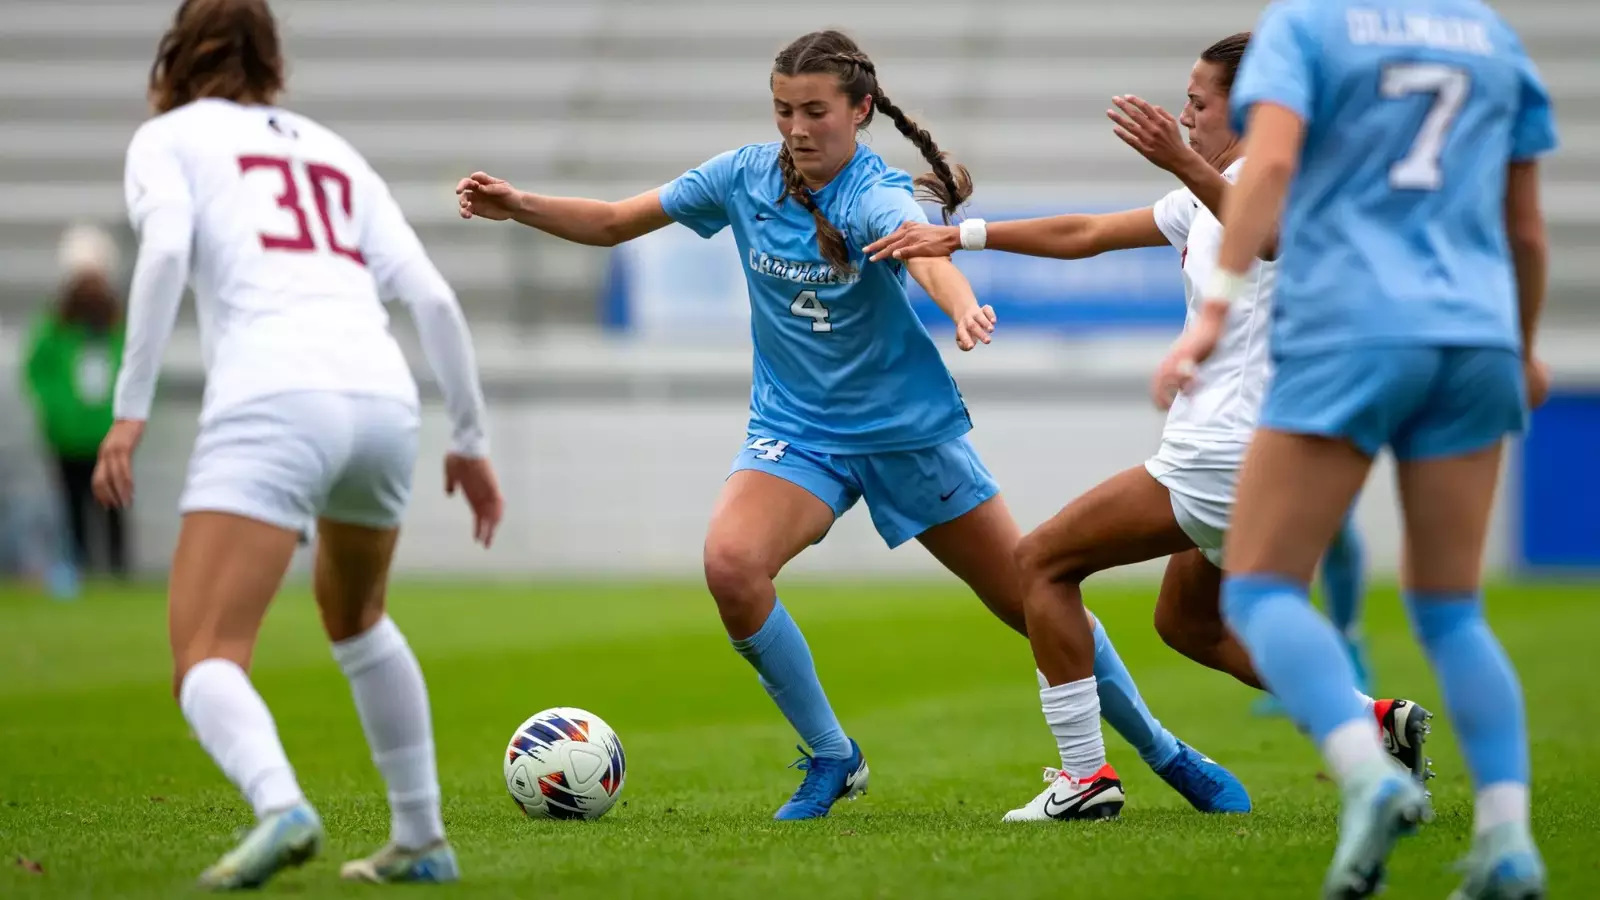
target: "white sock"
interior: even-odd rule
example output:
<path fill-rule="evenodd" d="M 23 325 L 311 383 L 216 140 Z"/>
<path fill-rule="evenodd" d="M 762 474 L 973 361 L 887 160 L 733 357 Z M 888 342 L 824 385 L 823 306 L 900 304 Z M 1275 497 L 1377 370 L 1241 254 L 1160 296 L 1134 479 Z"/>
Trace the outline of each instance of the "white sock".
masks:
<path fill-rule="evenodd" d="M 299 804 L 305 799 L 287 759 L 270 712 L 241 667 L 229 660 L 211 657 L 195 665 L 185 674 L 178 697 L 182 711 L 201 744 L 224 773 L 249 800 L 258 818 Z"/>
<path fill-rule="evenodd" d="M 1346 783 L 1352 774 L 1364 766 L 1375 761 L 1381 763 L 1385 761 L 1387 755 L 1384 750 L 1378 734 L 1370 719 L 1363 717 L 1345 723 L 1333 729 L 1322 742 L 1321 750 L 1333 773 L 1335 780 L 1342 785 Z"/>
<path fill-rule="evenodd" d="M 350 683 L 354 701 L 376 765 L 385 780 L 391 812 L 391 840 L 405 849 L 419 849 L 444 838 L 428 695 L 420 666 L 399 628 L 386 616 L 364 634 L 333 644 L 333 655 Z"/>
<path fill-rule="evenodd" d="M 1485 786 L 1477 792 L 1475 801 L 1474 834 L 1480 835 L 1497 826 L 1508 823 L 1519 823 L 1526 826 L 1530 820 L 1530 791 L 1528 785 L 1515 782 L 1501 782 Z"/>
<path fill-rule="evenodd" d="M 1358 697 L 1364 705 L 1366 713 L 1369 717 L 1375 715 L 1375 710 L 1376 700 L 1357 689 L 1356 693 Z"/>
<path fill-rule="evenodd" d="M 1100 723 L 1100 706 L 1095 677 L 1041 689 L 1040 694 L 1044 716 L 1057 742 L 1064 771 L 1074 779 L 1090 778 L 1107 763 Z"/>

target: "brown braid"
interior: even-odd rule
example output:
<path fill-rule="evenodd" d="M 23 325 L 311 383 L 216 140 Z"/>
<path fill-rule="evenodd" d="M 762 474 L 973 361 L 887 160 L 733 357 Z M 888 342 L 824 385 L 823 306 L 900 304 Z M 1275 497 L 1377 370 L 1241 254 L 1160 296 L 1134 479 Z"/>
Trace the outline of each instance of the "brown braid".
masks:
<path fill-rule="evenodd" d="M 914 179 L 922 196 L 939 203 L 946 223 L 970 197 L 973 189 L 971 175 L 963 165 L 951 163 L 927 130 L 920 127 L 884 95 L 878 82 L 875 65 L 848 36 L 834 30 L 809 33 L 790 44 L 776 57 L 772 73 L 790 76 L 812 73 L 831 73 L 839 79 L 840 86 L 853 106 L 869 96 L 874 98 L 861 127 L 869 125 L 876 110 L 889 117 L 899 132 L 916 146 L 932 170 Z M 848 250 L 843 236 L 820 210 L 796 168 L 787 146 L 780 151 L 778 162 L 785 186 L 784 200 L 791 195 L 811 213 L 817 225 L 819 249 L 823 257 L 839 271 L 849 271 Z"/>
<path fill-rule="evenodd" d="M 784 199 L 792 196 L 813 218 L 817 231 L 819 249 L 822 256 L 837 272 L 844 274 L 853 271 L 845 238 L 838 228 L 831 223 L 815 201 L 810 190 L 805 184 L 802 176 L 795 166 L 789 147 L 785 146 L 779 152 L 778 163 L 785 185 Z"/>
<path fill-rule="evenodd" d="M 912 120 L 880 91 L 874 95 L 874 107 L 888 116 L 900 133 L 916 146 L 933 171 L 916 176 L 915 183 L 924 196 L 940 204 L 944 223 L 948 224 L 954 215 L 970 198 L 973 188 L 971 176 L 967 168 L 960 163 L 950 164 L 947 154 L 937 146 L 930 133 Z"/>

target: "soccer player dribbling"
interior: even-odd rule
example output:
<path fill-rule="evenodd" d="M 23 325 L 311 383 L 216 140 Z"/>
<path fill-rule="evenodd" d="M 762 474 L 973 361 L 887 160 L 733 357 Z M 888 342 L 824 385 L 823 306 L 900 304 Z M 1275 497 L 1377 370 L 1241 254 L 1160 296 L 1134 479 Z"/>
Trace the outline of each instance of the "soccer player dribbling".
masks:
<path fill-rule="evenodd" d="M 962 351 L 990 341 L 996 320 L 946 254 L 905 261 L 871 262 L 861 249 L 906 223 L 928 221 L 912 195 L 914 186 L 936 200 L 948 218 L 971 195 L 971 179 L 885 95 L 875 64 L 850 38 L 834 30 L 805 34 L 776 55 L 770 78 L 774 119 L 783 140 L 726 151 L 657 190 L 618 202 L 537 195 L 478 171 L 457 186 L 461 216 L 515 221 L 577 243 L 611 246 L 678 222 L 707 238 L 731 226 L 747 273 L 755 354 L 749 431 L 713 513 L 703 553 L 706 579 L 730 639 L 810 750 L 800 762 L 806 776 L 777 819 L 806 819 L 826 815 L 836 801 L 862 792 L 868 776 L 867 761 L 831 710 L 803 634 L 777 595 L 773 579 L 789 560 L 825 536 L 835 519 L 864 497 L 880 536 L 892 547 L 916 538 L 1011 628 L 1026 635 L 1031 626 L 1014 557 L 1022 534 L 967 437 L 972 422 L 954 381 L 906 297 L 905 276 L 916 279 L 952 321 Z M 1221 766 L 1181 743 L 1150 714 L 1103 628 L 1099 640 L 1084 647 L 1085 666 L 1064 689 L 1094 724 L 1092 731 L 1056 735 L 1064 763 L 1112 773 L 1091 793 L 1054 807 L 1050 819 L 1115 816 L 1124 803 L 1121 785 L 1107 764 L 1098 721 L 1102 712 L 1148 764 L 1195 807 L 1208 812 L 1246 812 L 1250 804 L 1242 786 Z M 913 180 L 856 139 L 879 113 L 919 150 L 932 171 Z"/>

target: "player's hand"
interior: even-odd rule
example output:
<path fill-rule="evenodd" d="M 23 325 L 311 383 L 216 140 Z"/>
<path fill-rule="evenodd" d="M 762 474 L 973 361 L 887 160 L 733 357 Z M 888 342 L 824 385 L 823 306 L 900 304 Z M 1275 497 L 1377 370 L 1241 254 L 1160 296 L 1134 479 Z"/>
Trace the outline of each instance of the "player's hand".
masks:
<path fill-rule="evenodd" d="M 973 306 L 955 320 L 957 347 L 963 351 L 971 351 L 978 343 L 989 344 L 996 324 L 996 318 L 992 305 Z"/>
<path fill-rule="evenodd" d="M 98 456 L 91 482 L 93 492 L 98 501 L 108 508 L 119 509 L 127 507 L 133 500 L 132 456 L 140 442 L 145 425 L 142 420 L 120 419 L 115 421 L 99 447 Z"/>
<path fill-rule="evenodd" d="M 1171 349 L 1158 368 L 1152 384 L 1152 396 L 1158 408 L 1168 411 L 1178 395 L 1191 389 L 1199 366 L 1214 352 L 1221 338 L 1226 321 L 1226 305 L 1206 303 L 1202 308 L 1202 313 L 1193 327 L 1185 331 Z"/>
<path fill-rule="evenodd" d="M 1536 409 L 1543 405 L 1548 398 L 1551 386 L 1551 374 L 1548 364 L 1534 356 L 1524 359 L 1524 370 L 1528 409 Z"/>
<path fill-rule="evenodd" d="M 1123 141 L 1157 166 L 1170 172 L 1175 172 L 1185 159 L 1196 152 L 1186 143 L 1176 119 L 1163 108 L 1153 105 L 1134 95 L 1122 95 L 1113 98 L 1114 109 L 1107 110 L 1107 115 L 1114 125 L 1113 131 Z"/>
<path fill-rule="evenodd" d="M 893 232 L 866 246 L 864 251 L 872 263 L 886 258 L 903 259 L 926 257 L 948 257 L 960 248 L 959 228 L 955 226 L 940 225 L 918 222 L 906 222 Z"/>
<path fill-rule="evenodd" d="M 445 488 L 447 496 L 453 496 L 459 488 L 464 495 L 474 516 L 474 539 L 485 547 L 491 546 L 494 535 L 503 516 L 504 502 L 493 467 L 487 458 L 468 457 L 452 453 L 446 456 L 444 464 Z"/>
<path fill-rule="evenodd" d="M 464 219 L 476 217 L 499 221 L 510 219 L 517 211 L 520 192 L 509 183 L 480 171 L 458 181 L 456 192 L 458 196 L 460 216 Z"/>

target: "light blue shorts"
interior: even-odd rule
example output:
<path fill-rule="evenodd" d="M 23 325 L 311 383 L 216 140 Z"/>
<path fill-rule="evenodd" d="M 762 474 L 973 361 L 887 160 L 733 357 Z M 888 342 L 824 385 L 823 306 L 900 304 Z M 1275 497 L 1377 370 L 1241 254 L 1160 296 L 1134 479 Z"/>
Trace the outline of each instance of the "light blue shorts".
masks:
<path fill-rule="evenodd" d="M 1476 452 L 1524 430 L 1528 414 L 1521 354 L 1505 348 L 1380 346 L 1353 348 L 1278 360 L 1259 425 L 1279 431 L 1347 439 L 1370 457 L 1388 445 L 1399 460 L 1451 457 Z"/>
<path fill-rule="evenodd" d="M 999 493 L 998 485 L 965 436 L 932 447 L 910 451 L 857 455 L 840 455 L 814 452 L 771 437 L 749 434 L 729 473 L 747 470 L 766 472 L 807 490 L 829 506 L 837 519 L 864 496 L 875 527 L 889 547 L 895 548 L 933 527 L 958 518 Z"/>

